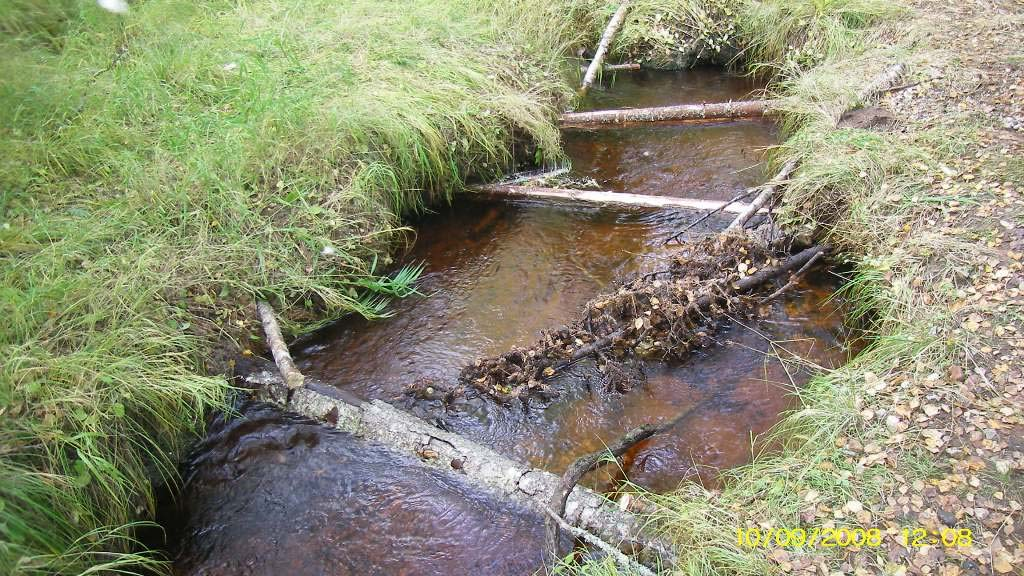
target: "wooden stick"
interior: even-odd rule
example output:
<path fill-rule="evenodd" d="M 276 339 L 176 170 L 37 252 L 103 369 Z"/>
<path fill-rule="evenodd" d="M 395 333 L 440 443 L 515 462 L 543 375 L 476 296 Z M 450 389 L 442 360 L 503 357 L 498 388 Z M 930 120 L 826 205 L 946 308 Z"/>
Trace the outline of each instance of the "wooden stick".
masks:
<path fill-rule="evenodd" d="M 586 92 L 595 80 L 598 72 L 602 65 L 611 43 L 619 28 L 623 22 L 629 5 L 629 0 L 621 3 L 609 22 L 600 40 L 598 47 L 592 60 L 584 76 L 581 87 L 581 92 Z"/>
<path fill-rule="evenodd" d="M 640 63 L 623 63 L 621 64 L 604 64 L 602 68 L 603 72 L 626 71 L 633 71 L 642 69 Z M 585 73 L 588 67 L 586 66 L 581 66 L 580 70 Z"/>
<path fill-rule="evenodd" d="M 624 568 L 631 574 L 637 574 L 641 576 L 655 576 L 655 573 L 646 567 L 630 558 L 610 544 L 596 537 L 591 533 L 569 524 L 548 506 L 542 506 L 543 510 L 548 514 L 550 518 L 560 529 L 570 533 L 575 537 L 599 549 L 613 559 L 620 567 Z M 556 554 L 556 559 L 561 557 Z"/>
<path fill-rule="evenodd" d="M 257 306 L 257 311 L 262 323 L 272 355 L 284 381 L 290 390 L 294 390 L 303 386 L 305 379 L 294 363 L 285 343 L 272 306 L 264 301 L 258 301 Z"/>
<path fill-rule="evenodd" d="M 786 162 L 778 174 L 767 184 L 762 188 L 762 192 L 740 213 L 725 230 L 741 229 L 757 211 L 761 210 L 776 192 L 782 183 L 786 181 L 795 170 L 798 164 L 795 159 Z"/>
<path fill-rule="evenodd" d="M 591 203 L 602 205 L 619 205 L 650 208 L 674 208 L 704 210 L 720 210 L 733 213 L 741 213 L 749 207 L 744 204 L 699 199 L 644 195 L 621 192 L 582 190 L 528 186 L 519 186 L 503 184 L 489 184 L 470 187 L 466 191 L 505 197 L 518 197 L 532 199 L 561 200 L 574 202 Z"/>
<path fill-rule="evenodd" d="M 604 110 L 585 112 L 573 112 L 565 113 L 560 116 L 559 123 L 561 127 L 596 127 L 621 126 L 633 123 L 672 122 L 715 122 L 730 121 L 743 118 L 756 118 L 776 114 L 777 100 L 751 100 L 719 103 L 689 104 L 644 108 Z"/>

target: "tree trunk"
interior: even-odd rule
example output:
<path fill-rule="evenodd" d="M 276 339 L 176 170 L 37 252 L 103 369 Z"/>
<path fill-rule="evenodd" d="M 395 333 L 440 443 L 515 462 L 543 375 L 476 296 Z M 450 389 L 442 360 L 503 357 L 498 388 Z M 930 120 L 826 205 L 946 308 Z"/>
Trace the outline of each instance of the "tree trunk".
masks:
<path fill-rule="evenodd" d="M 674 208 L 698 210 L 719 210 L 732 213 L 741 213 L 747 209 L 748 205 L 736 202 L 732 203 L 711 200 L 644 195 L 619 192 L 581 190 L 498 184 L 490 184 L 470 187 L 466 191 L 503 197 L 515 197 L 531 199 L 558 200 L 579 203 L 591 203 L 599 205 L 614 205 L 653 208 Z"/>
<path fill-rule="evenodd" d="M 626 71 L 633 71 L 642 69 L 640 63 L 622 63 L 620 64 L 604 64 L 601 70 L 605 72 Z M 589 66 L 581 66 L 581 72 L 585 73 Z"/>
<path fill-rule="evenodd" d="M 690 104 L 645 108 L 608 110 L 584 112 L 571 112 L 562 114 L 559 123 L 563 127 L 619 126 L 634 123 L 667 122 L 716 122 L 729 121 L 742 118 L 754 118 L 768 116 L 774 114 L 777 100 L 752 100 L 720 103 Z"/>
<path fill-rule="evenodd" d="M 627 0 L 621 4 L 612 17 L 607 26 L 605 31 L 600 40 L 598 47 L 592 60 L 584 76 L 581 87 L 582 92 L 587 91 L 596 78 L 598 70 L 600 69 L 606 56 L 611 43 L 619 28 L 624 20 L 629 4 Z"/>

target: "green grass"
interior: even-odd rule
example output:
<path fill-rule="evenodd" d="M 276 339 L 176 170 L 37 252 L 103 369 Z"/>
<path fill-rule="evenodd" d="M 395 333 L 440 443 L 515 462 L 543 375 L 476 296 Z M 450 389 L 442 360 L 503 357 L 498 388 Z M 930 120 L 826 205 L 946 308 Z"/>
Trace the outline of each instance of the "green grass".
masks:
<path fill-rule="evenodd" d="M 491 176 L 507 168 L 514 156 L 559 158 L 555 113 L 570 102 L 576 71 L 564 61 L 577 45 L 594 43 L 616 3 L 596 0 L 510 0 L 498 5 L 480 0 L 411 0 L 399 11 L 370 0 L 226 1 L 147 0 L 133 3 L 128 16 L 109 15 L 87 0 L 11 0 L 0 9 L 0 315 L 0 547 L 0 572 L 18 574 L 161 570 L 158 558 L 136 546 L 133 521 L 152 517 L 152 479 L 174 484 L 178 453 L 206 409 L 221 404 L 227 385 L 210 353 L 228 342 L 243 350 L 260 335 L 250 307 L 257 297 L 272 300 L 293 333 L 347 313 L 385 315 L 388 298 L 409 293 L 416 270 L 382 279 L 389 248 L 405 237 L 399 215 L 447 196 L 469 178 Z M 777 451 L 729 473 L 721 493 L 693 486 L 661 499 L 660 520 L 679 545 L 687 574 L 766 574 L 764 556 L 730 545 L 738 523 L 767 518 L 783 526 L 796 524 L 803 495 L 814 489 L 830 502 L 871 497 L 888 478 L 874 469 L 861 476 L 835 442 L 842 435 L 873 438 L 881 432 L 856 420 L 866 376 L 911 378 L 906 365 L 940 366 L 958 353 L 960 344 L 938 337 L 954 319 L 945 306 L 949 275 L 964 264 L 970 248 L 929 234 L 904 234 L 917 225 L 918 177 L 966 142 L 960 136 L 917 134 L 912 139 L 835 127 L 838 114 L 856 101 L 858 89 L 894 58 L 915 57 L 886 24 L 903 11 L 882 0 L 636 0 L 612 56 L 668 65 L 686 53 L 774 76 L 771 90 L 785 99 L 785 142 L 776 159 L 801 158 L 802 167 L 787 190 L 787 223 L 830 239 L 844 250 L 855 270 L 844 295 L 872 338 L 868 351 L 839 371 L 822 374 L 800 391 L 801 407 L 775 433 Z M 918 454 L 911 469 L 925 475 L 932 464 Z M 616 573 L 606 564 L 581 568 L 595 574 Z M 927 289 L 911 286 L 921 276 Z"/>
<path fill-rule="evenodd" d="M 189 432 L 196 430 L 206 409 L 221 404 L 227 387 L 220 363 L 207 364 L 211 351 L 228 343 L 242 350 L 261 335 L 250 308 L 257 298 L 271 299 L 294 332 L 348 313 L 384 316 L 388 298 L 409 293 L 416 269 L 381 279 L 389 248 L 404 237 L 399 215 L 446 197 L 467 178 L 492 176 L 506 169 L 516 153 L 558 158 L 558 133 L 552 119 L 573 95 L 563 60 L 588 13 L 565 3 L 414 0 L 394 9 L 369 0 L 227 1 L 151 0 L 133 3 L 127 16 L 109 14 L 87 0 L 17 0 L 0 6 L 0 287 L 0 355 L 0 573 L 39 574 L 150 569 L 157 560 L 134 543 L 134 521 L 153 515 L 152 479 L 174 484 L 177 459 Z"/>

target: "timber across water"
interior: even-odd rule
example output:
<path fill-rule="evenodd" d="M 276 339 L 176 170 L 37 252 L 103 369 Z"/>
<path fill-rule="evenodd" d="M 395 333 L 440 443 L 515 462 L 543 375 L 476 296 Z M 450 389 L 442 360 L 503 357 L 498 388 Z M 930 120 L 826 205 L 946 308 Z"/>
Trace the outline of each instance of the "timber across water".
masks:
<path fill-rule="evenodd" d="M 688 104 L 630 109 L 603 110 L 584 112 L 570 112 L 560 115 L 559 125 L 564 128 L 574 127 L 623 126 L 635 123 L 674 122 L 724 122 L 747 118 L 759 118 L 774 115 L 778 106 L 778 100 L 748 100 L 719 103 Z"/>
<path fill-rule="evenodd" d="M 276 405 L 286 410 L 324 423 L 332 427 L 375 442 L 397 452 L 413 455 L 427 466 L 458 474 L 492 494 L 519 502 L 545 515 L 552 497 L 562 486 L 563 480 L 554 474 L 516 462 L 459 435 L 447 432 L 379 400 L 353 402 L 327 393 L 333 387 L 313 381 L 298 389 L 289 388 L 277 371 L 268 365 L 266 369 L 257 370 L 243 378 L 253 388 L 256 398 Z M 652 568 L 671 566 L 675 557 L 668 546 L 644 530 L 645 524 L 631 512 L 587 488 L 576 486 L 567 496 L 564 518 L 569 525 L 584 530 L 627 554 L 634 555 L 639 562 Z"/>
<path fill-rule="evenodd" d="M 692 198 L 685 198 L 645 195 L 621 192 L 585 190 L 501 184 L 489 184 L 470 187 L 466 190 L 471 193 L 507 198 L 519 198 L 613 206 L 628 206 L 646 208 L 672 208 L 698 210 L 710 210 L 741 214 L 749 209 L 749 204 Z"/>

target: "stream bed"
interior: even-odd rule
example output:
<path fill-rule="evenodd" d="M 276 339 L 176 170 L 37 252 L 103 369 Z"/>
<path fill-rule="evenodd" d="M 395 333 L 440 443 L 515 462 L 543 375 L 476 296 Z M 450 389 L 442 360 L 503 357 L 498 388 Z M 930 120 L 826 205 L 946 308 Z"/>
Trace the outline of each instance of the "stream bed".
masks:
<path fill-rule="evenodd" d="M 187 464 L 183 496 L 166 521 L 178 574 L 529 574 L 545 565 L 543 518 L 480 493 L 454 475 L 444 475 L 364 441 L 255 403 L 240 405 L 240 417 L 217 416 Z M 404 388 L 420 379 L 454 381 L 462 367 L 478 358 L 535 342 L 540 332 L 572 321 L 587 301 L 634 275 L 654 271 L 673 249 L 663 241 L 702 214 L 694 211 L 615 211 L 524 202 L 486 202 L 460 198 L 454 207 L 444 207 L 413 222 L 418 237 L 402 261 L 425 264 L 418 295 L 393 303 L 394 317 L 375 323 L 353 318 L 335 324 L 293 350 L 303 373 L 362 398 L 386 400 L 402 407 Z M 645 381 L 629 391 L 606 390 L 594 363 L 581 362 L 561 376 L 563 393 L 544 410 L 499 409 L 471 404 L 444 417 L 446 428 L 531 465 L 560 474 L 576 457 L 599 449 L 635 426 L 663 421 L 705 400 L 702 410 L 670 432 L 637 445 L 625 456 L 623 468 L 589 476 L 584 483 L 611 494 L 626 480 L 655 491 L 666 491 L 694 478 L 713 485 L 720 470 L 750 461 L 753 438 L 769 429 L 793 403 L 791 392 L 806 382 L 813 366 L 835 367 L 848 359 L 839 304 L 826 300 L 838 284 L 824 273 L 806 278 L 797 289 L 764 308 L 756 320 L 736 319 L 714 335 L 715 343 L 677 364 L 646 362 L 637 367 Z M 573 177 L 593 178 L 603 190 L 724 200 L 765 179 L 760 151 L 777 140 L 776 127 L 764 121 L 743 121 L 707 126 L 682 125 L 565 132 L 565 148 L 573 162 Z M 613 108 L 741 99 L 754 88 L 749 82 L 714 70 L 624 73 L 589 97 L 587 108 Z M 696 236 L 719 230 L 732 218 L 727 214 L 713 217 L 690 232 Z"/>

